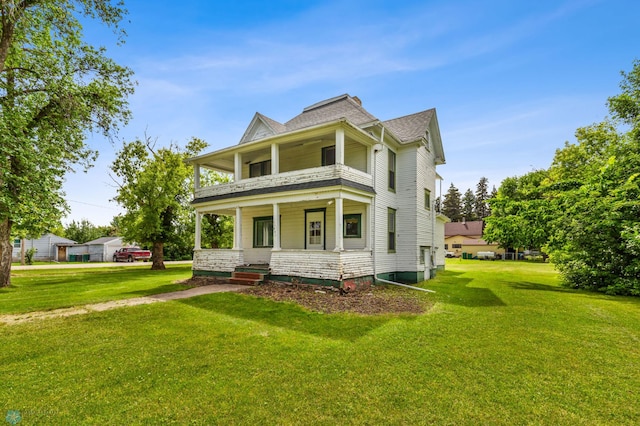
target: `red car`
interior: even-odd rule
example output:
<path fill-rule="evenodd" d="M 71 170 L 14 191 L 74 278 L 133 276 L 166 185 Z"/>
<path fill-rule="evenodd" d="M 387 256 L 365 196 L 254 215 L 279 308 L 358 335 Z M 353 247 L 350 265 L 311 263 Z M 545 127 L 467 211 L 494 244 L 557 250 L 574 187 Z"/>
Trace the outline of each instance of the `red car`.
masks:
<path fill-rule="evenodd" d="M 119 249 L 115 252 L 113 258 L 113 262 L 123 261 L 124 262 L 132 262 L 140 260 L 143 261 L 147 261 L 151 259 L 151 251 L 142 249 L 138 247 L 128 247 Z"/>

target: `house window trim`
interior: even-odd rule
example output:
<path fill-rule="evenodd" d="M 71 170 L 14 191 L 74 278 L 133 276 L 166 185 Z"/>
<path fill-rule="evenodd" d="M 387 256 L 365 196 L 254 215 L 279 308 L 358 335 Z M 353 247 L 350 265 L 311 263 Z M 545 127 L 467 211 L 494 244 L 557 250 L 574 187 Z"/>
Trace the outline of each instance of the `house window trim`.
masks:
<path fill-rule="evenodd" d="M 396 192 L 397 184 L 397 154 L 393 150 L 389 149 L 388 152 L 388 189 L 392 192 Z"/>
<path fill-rule="evenodd" d="M 16 248 L 19 249 L 22 247 L 22 239 L 18 238 L 15 238 L 13 242 L 13 248 L 16 249 Z"/>
<path fill-rule="evenodd" d="M 253 217 L 253 236 L 252 238 L 253 242 L 253 248 L 273 248 L 273 241 L 274 237 L 273 232 L 273 216 L 263 216 L 259 217 Z M 267 245 L 258 245 L 258 239 L 257 241 L 258 233 L 257 231 L 258 223 L 262 221 L 266 222 L 271 220 L 271 234 L 267 241 Z M 271 244 L 269 246 L 269 239 L 271 240 Z"/>
<path fill-rule="evenodd" d="M 361 212 L 356 214 L 343 214 L 343 238 L 362 238 L 362 216 Z M 347 220 L 351 219 L 357 219 L 357 235 L 349 235 L 347 232 Z"/>
<path fill-rule="evenodd" d="M 321 150 L 321 162 L 322 166 L 326 166 L 335 165 L 335 145 L 332 145 L 324 147 Z M 327 153 L 332 150 L 333 152 L 333 162 L 328 162 L 327 159 Z"/>
<path fill-rule="evenodd" d="M 388 208 L 387 223 L 388 227 L 387 236 L 388 241 L 387 242 L 387 248 L 389 253 L 395 253 L 397 249 L 397 210 L 392 208 Z M 393 216 L 393 222 L 391 219 Z M 393 230 L 392 228 L 391 224 L 393 226 Z"/>
<path fill-rule="evenodd" d="M 424 203 L 424 209 L 430 211 L 431 209 L 431 192 L 430 190 L 425 188 L 424 191 L 424 198 L 425 196 Z"/>

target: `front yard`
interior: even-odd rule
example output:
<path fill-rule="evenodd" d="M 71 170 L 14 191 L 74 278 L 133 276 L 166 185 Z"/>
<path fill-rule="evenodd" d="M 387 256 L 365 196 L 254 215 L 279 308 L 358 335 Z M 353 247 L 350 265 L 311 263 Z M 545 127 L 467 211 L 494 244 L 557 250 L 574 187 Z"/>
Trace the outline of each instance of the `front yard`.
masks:
<path fill-rule="evenodd" d="M 24 424 L 137 424 L 141 423 L 246 424 L 615 424 L 636 424 L 640 414 L 638 403 L 640 384 L 640 300 L 631 298 L 616 298 L 558 288 L 557 275 L 548 264 L 468 261 L 452 260 L 437 279 L 425 284 L 437 294 L 414 293 L 431 307 L 420 315 L 386 315 L 326 314 L 308 311 L 298 306 L 242 294 L 220 293 L 190 299 L 10 326 L 0 326 L 0 415 L 19 410 Z M 166 274 L 130 276 L 125 280 L 116 279 L 109 285 L 130 287 L 117 290 L 117 295 L 143 292 L 173 284 L 172 268 Z M 12 291 L 0 291 L 1 312 L 15 312 L 26 309 L 30 297 L 12 299 Z M 90 270 L 73 285 L 92 281 Z M 50 298 L 42 306 L 66 305 Z M 60 297 L 65 298 L 71 293 L 59 290 Z"/>

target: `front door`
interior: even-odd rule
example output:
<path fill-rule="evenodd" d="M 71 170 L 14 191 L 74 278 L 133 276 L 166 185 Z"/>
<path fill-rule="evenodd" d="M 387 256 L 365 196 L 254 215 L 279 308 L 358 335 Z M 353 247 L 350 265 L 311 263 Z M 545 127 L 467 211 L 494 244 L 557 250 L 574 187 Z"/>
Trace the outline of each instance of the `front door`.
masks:
<path fill-rule="evenodd" d="M 324 250 L 324 238 L 325 240 L 324 229 L 324 211 L 313 211 L 311 212 L 306 212 L 306 248 L 310 250 Z"/>

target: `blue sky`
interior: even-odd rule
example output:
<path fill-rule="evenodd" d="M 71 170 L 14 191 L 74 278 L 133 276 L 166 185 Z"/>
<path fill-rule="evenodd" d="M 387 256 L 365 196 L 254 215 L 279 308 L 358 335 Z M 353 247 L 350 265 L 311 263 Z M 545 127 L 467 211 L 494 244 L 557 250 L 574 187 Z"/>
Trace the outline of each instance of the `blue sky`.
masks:
<path fill-rule="evenodd" d="M 436 107 L 447 161 L 438 171 L 444 177 L 443 192 L 453 183 L 461 192 L 474 187 L 482 175 L 498 188 L 502 179 L 549 166 L 556 149 L 573 140 L 575 129 L 601 120 L 607 115 L 606 98 L 619 92 L 620 71 L 630 71 L 633 59 L 640 59 L 640 3 L 634 0 L 480 1 L 469 0 L 423 1 L 242 1 L 228 2 L 201 0 L 164 1 L 128 0 L 127 43 L 117 48 L 111 31 L 88 23 L 85 34 L 91 43 L 106 46 L 111 57 L 134 70 L 138 83 L 136 94 L 129 99 L 134 119 L 118 135 L 126 141 L 146 134 L 162 145 L 174 141 L 184 144 L 193 135 L 208 141 L 212 150 L 237 144 L 256 111 L 284 123 L 312 103 L 345 93 L 360 97 L 366 110 L 384 120 Z M 91 171 L 69 175 L 64 187 L 71 211 L 62 223 L 85 218 L 97 225 L 105 225 L 121 210 L 111 200 L 116 191 L 107 171 L 119 146 L 94 135 L 87 142 L 101 154 Z"/>

